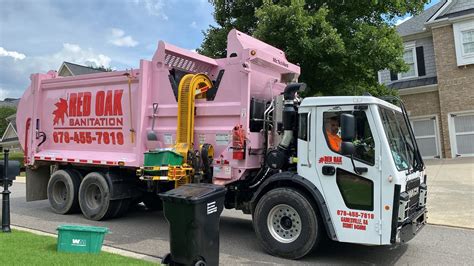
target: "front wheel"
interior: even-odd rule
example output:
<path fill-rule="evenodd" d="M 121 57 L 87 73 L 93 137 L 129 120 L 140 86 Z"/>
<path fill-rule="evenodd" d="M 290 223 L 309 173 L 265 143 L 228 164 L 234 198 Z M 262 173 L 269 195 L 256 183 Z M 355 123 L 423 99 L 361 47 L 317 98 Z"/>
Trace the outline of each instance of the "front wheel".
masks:
<path fill-rule="evenodd" d="M 297 259 L 301 258 L 307 254 L 319 243 L 321 236 L 321 229 L 320 222 L 317 216 L 317 212 L 305 196 L 295 189 L 285 188 L 276 188 L 264 194 L 257 204 L 253 217 L 253 225 L 258 239 L 267 252 L 273 255 L 291 259 Z"/>

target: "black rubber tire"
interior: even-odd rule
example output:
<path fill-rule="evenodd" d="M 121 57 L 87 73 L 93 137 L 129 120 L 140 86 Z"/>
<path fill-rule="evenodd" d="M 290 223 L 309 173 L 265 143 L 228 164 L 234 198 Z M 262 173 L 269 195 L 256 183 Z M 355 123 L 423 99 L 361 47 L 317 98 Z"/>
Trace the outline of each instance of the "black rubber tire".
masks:
<path fill-rule="evenodd" d="M 84 177 L 79 189 L 79 202 L 80 208 L 84 216 L 88 219 L 97 221 L 111 218 L 118 213 L 121 204 L 121 200 L 110 200 L 110 190 L 108 182 L 102 174 L 98 172 L 91 172 Z"/>
<path fill-rule="evenodd" d="M 152 194 L 148 193 L 143 196 L 142 200 L 146 208 L 151 211 L 159 211 L 163 210 L 163 203 L 159 196 Z"/>
<path fill-rule="evenodd" d="M 110 217 L 112 218 L 116 218 L 121 217 L 125 215 L 129 209 L 131 203 L 131 199 L 121 199 L 120 202 L 119 207 L 118 205 L 116 212 Z"/>
<path fill-rule="evenodd" d="M 317 212 L 308 199 L 301 193 L 295 189 L 287 188 L 275 188 L 264 194 L 257 204 L 253 216 L 253 225 L 258 239 L 263 247 L 269 254 L 289 259 L 298 259 L 308 254 L 313 248 L 317 246 L 321 238 L 322 232 L 322 228 L 320 220 L 317 215 Z M 283 243 L 277 240 L 270 232 L 267 225 L 267 218 L 272 208 L 280 204 L 285 204 L 290 206 L 299 214 L 301 221 L 301 231 L 298 237 L 290 243 Z"/>
<path fill-rule="evenodd" d="M 48 199 L 51 207 L 54 212 L 60 214 L 64 214 L 76 212 L 79 210 L 78 193 L 81 181 L 80 176 L 76 172 L 68 170 L 56 170 L 52 175 L 48 183 L 47 190 Z"/>

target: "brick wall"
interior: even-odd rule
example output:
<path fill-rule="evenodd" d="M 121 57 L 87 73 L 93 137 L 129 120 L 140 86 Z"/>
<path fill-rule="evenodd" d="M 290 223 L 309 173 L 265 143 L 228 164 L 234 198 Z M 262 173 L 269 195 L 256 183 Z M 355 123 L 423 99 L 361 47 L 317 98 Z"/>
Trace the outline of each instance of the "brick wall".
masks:
<path fill-rule="evenodd" d="M 442 142 L 443 149 L 446 157 L 451 158 L 451 149 L 449 137 L 448 113 L 460 111 L 474 110 L 474 65 L 458 67 L 456 61 L 453 30 L 452 25 L 432 29 L 437 73 L 440 104 L 440 114 Z"/>
<path fill-rule="evenodd" d="M 411 117 L 419 116 L 432 115 L 440 115 L 440 105 L 439 96 L 437 90 L 432 92 L 420 93 L 400 96 L 404 102 L 405 106 Z"/>

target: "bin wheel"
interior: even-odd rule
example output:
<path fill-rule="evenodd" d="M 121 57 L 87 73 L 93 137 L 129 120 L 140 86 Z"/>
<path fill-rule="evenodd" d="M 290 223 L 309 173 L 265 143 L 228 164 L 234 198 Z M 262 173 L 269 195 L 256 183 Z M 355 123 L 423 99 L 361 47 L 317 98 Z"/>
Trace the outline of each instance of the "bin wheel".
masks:
<path fill-rule="evenodd" d="M 200 259 L 194 262 L 194 266 L 205 266 L 208 264 L 202 259 Z"/>
<path fill-rule="evenodd" d="M 205 261 L 201 260 L 199 260 L 195 262 L 194 265 L 197 266 L 206 266 L 207 265 Z"/>
<path fill-rule="evenodd" d="M 81 181 L 79 174 L 74 171 L 66 170 L 56 170 L 52 175 L 48 183 L 47 190 L 48 199 L 51 207 L 54 212 L 60 214 L 64 214 L 76 212 L 79 210 L 78 193 Z"/>
<path fill-rule="evenodd" d="M 86 175 L 81 184 L 79 190 L 79 205 L 84 216 L 88 219 L 97 221 L 109 218 L 118 213 L 121 204 L 121 200 L 110 200 L 110 188 L 104 176 L 101 173 L 93 172 Z"/>
<path fill-rule="evenodd" d="M 322 229 L 321 222 L 315 209 L 307 198 L 297 190 L 289 188 L 276 188 L 264 194 L 257 204 L 253 217 L 253 224 L 257 237 L 264 248 L 270 254 L 290 259 L 298 259 L 306 255 L 319 243 L 322 233 Z"/>

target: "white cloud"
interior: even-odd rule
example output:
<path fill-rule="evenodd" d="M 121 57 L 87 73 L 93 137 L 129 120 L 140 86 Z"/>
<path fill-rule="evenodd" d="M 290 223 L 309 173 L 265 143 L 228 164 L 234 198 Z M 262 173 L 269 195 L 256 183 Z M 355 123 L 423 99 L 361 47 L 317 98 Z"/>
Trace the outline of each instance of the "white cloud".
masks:
<path fill-rule="evenodd" d="M 168 16 L 164 13 L 165 0 L 135 0 L 134 3 L 137 4 L 143 3 L 144 6 L 150 15 L 156 16 L 159 17 L 164 20 L 168 20 Z"/>
<path fill-rule="evenodd" d="M 10 98 L 11 90 L 7 90 L 2 88 L 0 88 L 0 100 L 4 100 L 6 98 Z"/>
<path fill-rule="evenodd" d="M 63 43 L 63 48 L 59 51 L 53 54 L 34 57 L 30 59 L 28 64 L 32 66 L 30 70 L 37 72 L 41 72 L 51 70 L 58 70 L 62 62 L 66 61 L 83 65 L 90 66 L 90 65 L 94 66 L 99 67 L 99 66 L 110 67 L 111 58 L 105 55 L 96 53 L 91 49 L 84 49 L 79 46 L 80 45 L 68 43 Z"/>
<path fill-rule="evenodd" d="M 191 28 L 197 29 L 198 27 L 196 21 L 192 21 L 192 23 L 190 25 Z"/>
<path fill-rule="evenodd" d="M 26 58 L 26 55 L 15 51 L 8 51 L 2 47 L 0 47 L 0 56 L 9 57 L 13 58 L 15 61 L 18 60 L 22 60 Z"/>
<path fill-rule="evenodd" d="M 408 16 L 404 18 L 401 18 L 395 21 L 395 25 L 397 26 L 408 20 L 412 18 L 412 16 Z"/>
<path fill-rule="evenodd" d="M 109 38 L 108 42 L 114 45 L 121 47 L 134 47 L 139 43 L 133 39 L 130 35 L 126 36 L 125 37 L 125 32 L 121 29 L 116 28 L 112 28 L 111 31 L 111 35 Z"/>

